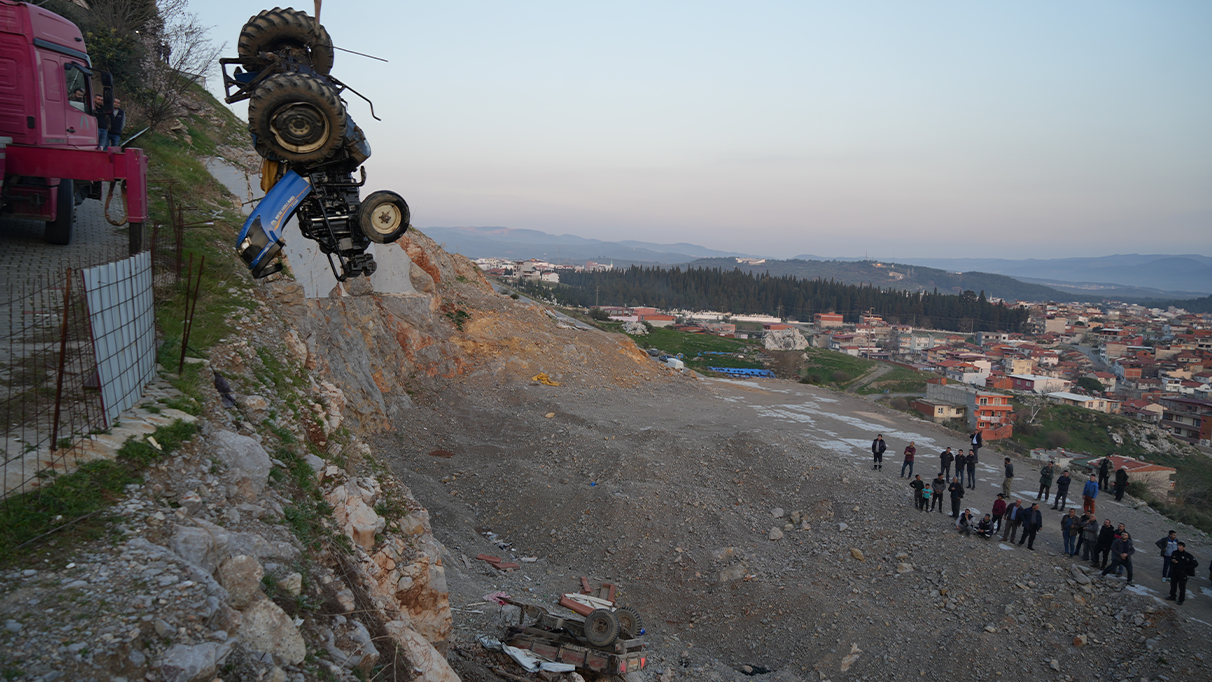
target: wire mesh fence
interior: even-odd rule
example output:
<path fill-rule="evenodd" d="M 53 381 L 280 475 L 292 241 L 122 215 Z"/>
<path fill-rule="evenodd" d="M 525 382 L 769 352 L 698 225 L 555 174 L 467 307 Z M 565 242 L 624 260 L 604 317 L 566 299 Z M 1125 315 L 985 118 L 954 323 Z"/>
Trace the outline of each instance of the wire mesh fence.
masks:
<path fill-rule="evenodd" d="M 3 479 L 0 501 L 35 489 L 101 454 L 97 437 L 114 426 L 117 416 L 140 399 L 144 386 L 154 378 L 155 352 L 154 300 L 161 291 L 167 297 L 180 278 L 180 220 L 174 220 L 166 229 L 153 228 L 150 250 L 130 256 L 127 239 L 102 240 L 74 253 L 53 252 L 53 265 L 42 264 L 23 273 L 4 272 L 5 289 L 0 294 L 0 412 L 3 440 L 0 469 Z"/>

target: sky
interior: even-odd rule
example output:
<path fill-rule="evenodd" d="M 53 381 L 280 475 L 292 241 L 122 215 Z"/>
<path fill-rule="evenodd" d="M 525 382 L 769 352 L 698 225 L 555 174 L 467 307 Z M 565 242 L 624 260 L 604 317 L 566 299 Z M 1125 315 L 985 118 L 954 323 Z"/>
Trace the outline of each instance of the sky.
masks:
<path fill-rule="evenodd" d="M 338 46 L 386 58 L 387 64 L 338 51 L 332 74 L 374 101 L 378 122 L 363 101 L 351 96 L 348 108 L 373 145 L 367 189 L 394 189 L 409 201 L 414 226 L 505 226 L 602 239 L 692 244 L 778 258 L 807 254 L 824 256 L 1056 258 L 1124 253 L 1212 253 L 1212 4 L 1204 0 L 1156 2 L 716 2 L 704 1 L 519 2 L 327 0 L 320 18 Z M 193 10 L 232 57 L 240 29 L 260 5 L 232 0 L 190 1 Z M 311 13 L 313 1 L 295 4 Z"/>

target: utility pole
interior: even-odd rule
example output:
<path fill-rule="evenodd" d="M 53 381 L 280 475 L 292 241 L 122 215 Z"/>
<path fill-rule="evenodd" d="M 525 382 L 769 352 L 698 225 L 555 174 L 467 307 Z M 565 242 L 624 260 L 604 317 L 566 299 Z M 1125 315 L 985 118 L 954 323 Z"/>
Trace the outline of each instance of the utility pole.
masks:
<path fill-rule="evenodd" d="M 595 308 L 600 308 L 599 299 L 600 289 L 600 285 L 595 285 Z"/>

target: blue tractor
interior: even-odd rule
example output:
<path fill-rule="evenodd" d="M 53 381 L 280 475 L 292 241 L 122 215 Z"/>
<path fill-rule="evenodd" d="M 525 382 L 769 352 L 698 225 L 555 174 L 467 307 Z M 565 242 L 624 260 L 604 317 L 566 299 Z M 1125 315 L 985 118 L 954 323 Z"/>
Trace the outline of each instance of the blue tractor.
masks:
<path fill-rule="evenodd" d="M 240 32 L 237 57 L 221 59 L 227 104 L 247 100 L 249 128 L 256 151 L 262 156 L 261 187 L 266 193 L 246 221 L 238 237 L 237 250 L 255 277 L 262 278 L 281 270 L 282 231 L 286 222 L 297 213 L 301 234 L 318 243 L 338 281 L 375 273 L 376 263 L 367 250 L 372 243 L 386 244 L 398 240 L 410 226 L 410 210 L 404 199 L 392 191 L 375 191 L 362 200 L 360 190 L 367 180 L 362 165 L 372 153 L 363 132 L 349 115 L 341 95 L 347 91 L 362 96 L 330 75 L 334 60 L 334 46 L 326 29 L 306 13 L 289 8 L 275 8 L 251 17 Z M 360 170 L 360 180 L 353 173 Z"/>

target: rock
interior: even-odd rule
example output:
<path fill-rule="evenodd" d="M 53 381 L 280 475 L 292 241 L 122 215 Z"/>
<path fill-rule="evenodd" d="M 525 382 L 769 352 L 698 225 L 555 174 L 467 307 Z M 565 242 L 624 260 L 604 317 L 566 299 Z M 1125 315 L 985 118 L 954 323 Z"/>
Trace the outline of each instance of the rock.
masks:
<path fill-rule="evenodd" d="M 1060 665 L 1058 659 L 1051 659 L 1049 662 L 1049 666 L 1055 671 L 1060 671 Z"/>
<path fill-rule="evenodd" d="M 809 345 L 807 339 L 796 329 L 769 330 L 764 338 L 764 346 L 766 350 L 799 351 L 806 349 Z"/>
<path fill-rule="evenodd" d="M 239 555 L 228 558 L 219 567 L 217 575 L 219 582 L 229 593 L 229 602 L 234 608 L 242 609 L 263 596 L 260 587 L 264 572 L 263 568 L 256 558 L 245 555 Z"/>
<path fill-rule="evenodd" d="M 423 680 L 427 682 L 460 682 L 460 679 L 450 667 L 445 658 L 422 636 L 399 621 L 390 621 L 384 626 L 391 638 L 403 649 L 408 660 L 413 667 L 414 679 Z"/>
<path fill-rule="evenodd" d="M 1091 583 L 1090 579 L 1081 569 L 1074 565 L 1071 569 L 1071 574 L 1076 582 L 1081 585 L 1087 585 Z"/>
<path fill-rule="evenodd" d="M 221 560 L 221 556 L 226 554 L 225 538 L 223 547 L 218 547 L 216 536 L 203 528 L 191 527 L 178 527 L 169 542 L 169 548 L 179 557 L 189 563 L 199 567 L 212 574 L 218 566 Z"/>
<path fill-rule="evenodd" d="M 783 509 L 775 507 L 777 508 L 772 509 L 770 513 L 773 518 L 778 519 L 782 518 L 785 513 Z"/>
<path fill-rule="evenodd" d="M 1072 645 L 1079 648 L 1088 645 L 1088 636 L 1085 634 L 1079 634 L 1073 638 Z"/>
<path fill-rule="evenodd" d="M 308 453 L 304 458 L 304 460 L 311 468 L 315 474 L 318 480 L 322 480 L 324 471 L 326 467 L 326 462 L 322 459 L 314 454 Z"/>
<path fill-rule="evenodd" d="M 252 499 L 244 499 L 240 501 L 254 503 L 264 488 L 272 465 L 268 455 L 262 446 L 251 438 L 224 430 L 218 430 L 209 439 L 211 453 L 217 457 L 227 469 L 227 475 L 236 481 L 238 487 L 241 482 L 248 481 L 247 490 L 241 490 L 241 496 L 252 495 Z"/>
<path fill-rule="evenodd" d="M 304 640 L 290 617 L 271 600 L 263 599 L 255 602 L 243 612 L 243 622 L 237 636 L 251 649 L 273 654 L 289 665 L 296 665 L 304 659 L 306 652 Z"/>
<path fill-rule="evenodd" d="M 785 536 L 782 530 L 776 527 L 772 527 L 768 534 L 768 538 L 773 541 L 781 540 Z"/>
<path fill-rule="evenodd" d="M 264 397 L 257 395 L 248 395 L 243 399 L 244 406 L 248 409 L 255 411 L 265 411 L 269 406 L 269 401 Z"/>
<path fill-rule="evenodd" d="M 433 293 L 435 286 L 434 278 L 415 262 L 414 262 L 410 264 L 409 273 L 410 282 L 415 290 L 421 293 L 429 294 Z"/>
<path fill-rule="evenodd" d="M 995 633 L 999 630 L 994 626 L 992 625 L 986 625 L 984 628 L 985 631 L 991 633 Z"/>
<path fill-rule="evenodd" d="M 744 578 L 748 573 L 748 568 L 743 563 L 726 568 L 719 573 L 719 582 L 722 583 L 732 582 Z"/>
<path fill-rule="evenodd" d="M 191 646 L 182 644 L 174 644 L 161 656 L 160 673 L 165 682 L 208 682 L 214 678 L 217 668 L 223 665 L 234 646 L 232 641 L 220 643 L 209 642 Z"/>
<path fill-rule="evenodd" d="M 1085 599 L 1080 595 L 1074 595 L 1073 600 L 1077 603 L 1083 605 L 1087 603 Z"/>
<path fill-rule="evenodd" d="M 723 561 L 734 557 L 738 552 L 737 548 L 733 547 L 723 547 L 725 548 L 718 549 L 713 552 L 713 558 L 718 561 Z"/>
<path fill-rule="evenodd" d="M 641 322 L 637 321 L 628 321 L 623 323 L 622 330 L 625 333 L 631 335 L 648 335 L 648 328 Z"/>
<path fill-rule="evenodd" d="M 914 567 L 910 564 L 901 562 L 897 564 L 896 569 L 897 574 L 905 574 L 914 571 Z"/>
<path fill-rule="evenodd" d="M 798 511 L 793 511 L 790 516 L 790 519 L 793 524 L 800 524 L 802 517 L 802 513 Z"/>
<path fill-rule="evenodd" d="M 850 553 L 853 558 L 860 561 L 865 561 L 865 557 L 863 553 L 860 549 L 856 548 L 851 548 Z"/>
<path fill-rule="evenodd" d="M 292 572 L 280 581 L 278 584 L 284 591 L 293 596 L 297 596 L 301 593 L 302 587 L 302 575 L 296 572 Z"/>
<path fill-rule="evenodd" d="M 360 499 L 355 499 L 349 506 L 346 527 L 346 532 L 356 544 L 369 551 L 374 547 L 376 532 L 382 527 L 380 517 Z"/>
<path fill-rule="evenodd" d="M 838 523 L 838 531 L 844 531 L 848 528 L 848 524 L 844 523 L 845 522 L 842 522 Z"/>

